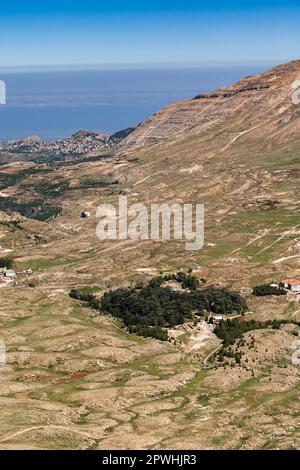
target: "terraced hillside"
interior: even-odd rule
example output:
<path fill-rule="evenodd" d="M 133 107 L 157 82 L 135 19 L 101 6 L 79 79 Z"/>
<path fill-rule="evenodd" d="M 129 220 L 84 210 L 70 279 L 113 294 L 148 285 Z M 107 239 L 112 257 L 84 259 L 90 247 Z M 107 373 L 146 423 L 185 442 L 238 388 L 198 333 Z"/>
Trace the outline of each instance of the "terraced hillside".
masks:
<path fill-rule="evenodd" d="M 248 78 L 231 87 L 170 106 L 143 123 L 114 148 L 67 161 L 16 161 L 0 166 L 0 257 L 13 256 L 17 268 L 31 268 L 33 272 L 1 287 L 0 336 L 6 341 L 7 363 L 1 366 L 0 387 L 1 415 L 0 448 L 295 448 L 299 447 L 299 367 L 291 363 L 294 342 L 299 329 L 292 321 L 300 321 L 300 308 L 297 297 L 247 299 L 250 312 L 248 317 L 257 320 L 288 319 L 291 323 L 274 330 L 269 328 L 246 333 L 244 341 L 234 346 L 234 354 L 241 354 L 241 363 L 233 363 L 230 353 L 224 363 L 214 356 L 207 362 L 206 357 L 220 346 L 220 340 L 205 327 L 185 324 L 175 344 L 129 335 L 116 320 L 98 313 L 68 296 L 71 287 L 92 286 L 99 291 L 147 280 L 160 272 L 174 272 L 192 267 L 195 275 L 209 283 L 237 289 L 284 278 L 300 276 L 300 218 L 299 214 L 300 136 L 300 106 L 292 102 L 292 83 L 300 77 L 300 60 L 278 67 L 262 75 Z M 205 202 L 205 246 L 198 252 L 186 252 L 184 242 L 171 240 L 166 242 L 124 240 L 100 242 L 96 236 L 96 208 L 101 203 L 117 203 L 119 194 L 127 194 L 131 202 Z M 82 210 L 91 212 L 90 218 L 80 218 Z"/>

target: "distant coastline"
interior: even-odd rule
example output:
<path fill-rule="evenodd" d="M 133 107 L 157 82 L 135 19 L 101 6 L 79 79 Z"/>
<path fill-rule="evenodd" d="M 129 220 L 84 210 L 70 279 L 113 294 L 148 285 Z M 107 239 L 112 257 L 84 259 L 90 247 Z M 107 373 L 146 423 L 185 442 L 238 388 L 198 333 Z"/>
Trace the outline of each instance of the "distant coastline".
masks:
<path fill-rule="evenodd" d="M 218 60 L 220 61 L 178 62 L 170 62 L 126 63 L 113 63 L 91 64 L 64 64 L 42 65 L 0 65 L 0 74 L 3 73 L 49 72 L 72 71 L 76 71 L 115 70 L 122 70 L 161 69 L 175 69 L 198 68 L 217 68 L 222 67 L 227 68 L 261 66 L 265 69 L 281 63 L 286 63 L 288 59 L 276 60 L 269 60 L 264 60 L 226 61 Z"/>
<path fill-rule="evenodd" d="M 70 66 L 59 69 L 45 67 L 33 68 L 0 68 L 0 77 L 7 82 L 7 105 L 0 107 L 0 140 L 18 139 L 31 135 L 37 135 L 46 140 L 66 138 L 79 129 L 90 129 L 100 133 L 110 134 L 124 128 L 134 126 L 173 102 L 191 98 L 199 93 L 211 91 L 221 86 L 225 86 L 248 75 L 262 72 L 269 67 L 266 63 L 249 63 L 224 65 L 213 64 L 200 66 L 196 64 L 180 67 L 170 64 L 152 66 L 148 64 L 136 66 L 132 64 L 113 66 L 92 66 L 81 69 L 76 66 Z"/>

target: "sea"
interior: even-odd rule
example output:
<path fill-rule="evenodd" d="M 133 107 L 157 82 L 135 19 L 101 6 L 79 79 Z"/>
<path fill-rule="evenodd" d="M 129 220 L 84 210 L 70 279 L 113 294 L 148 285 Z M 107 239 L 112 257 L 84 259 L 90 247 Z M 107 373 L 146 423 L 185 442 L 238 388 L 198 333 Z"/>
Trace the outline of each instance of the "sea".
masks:
<path fill-rule="evenodd" d="M 7 92 L 7 105 L 0 105 L 0 140 L 17 139 L 36 134 L 46 140 L 66 138 L 80 129 L 90 130 L 109 134 L 138 124 L 173 102 L 191 98 L 200 93 L 212 91 L 217 88 L 229 85 L 247 76 L 263 72 L 273 65 L 268 63 L 249 64 L 215 65 L 148 66 L 140 67 L 134 66 L 106 67 L 27 69 L 18 68 L 8 69 L 0 67 L 0 80 L 5 81 Z"/>

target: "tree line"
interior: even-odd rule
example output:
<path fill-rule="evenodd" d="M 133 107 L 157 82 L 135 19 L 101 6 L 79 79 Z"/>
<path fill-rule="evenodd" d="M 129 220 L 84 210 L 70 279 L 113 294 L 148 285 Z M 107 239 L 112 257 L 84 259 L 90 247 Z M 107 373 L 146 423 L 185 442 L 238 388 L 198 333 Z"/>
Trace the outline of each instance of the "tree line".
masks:
<path fill-rule="evenodd" d="M 224 347 L 234 344 L 237 339 L 242 337 L 246 333 L 253 330 L 270 328 L 275 329 L 279 329 L 281 325 L 291 323 L 300 326 L 300 322 L 293 320 L 288 319 L 278 320 L 270 320 L 262 322 L 258 322 L 255 320 L 241 321 L 238 319 L 229 319 L 221 321 L 215 328 L 214 332 L 223 342 Z"/>
<path fill-rule="evenodd" d="M 253 291 L 253 295 L 258 296 L 269 296 L 273 295 L 278 296 L 287 295 L 287 293 L 285 289 L 272 286 L 265 284 L 261 285 L 259 285 L 254 287 Z"/>

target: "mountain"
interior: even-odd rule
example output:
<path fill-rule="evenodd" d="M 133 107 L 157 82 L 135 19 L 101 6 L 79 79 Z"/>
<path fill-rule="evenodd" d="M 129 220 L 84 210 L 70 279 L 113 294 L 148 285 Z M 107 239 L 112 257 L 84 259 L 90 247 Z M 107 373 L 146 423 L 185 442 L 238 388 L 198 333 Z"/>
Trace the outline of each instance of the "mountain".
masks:
<path fill-rule="evenodd" d="M 71 137 L 75 139 L 83 139 L 91 137 L 91 138 L 104 139 L 109 137 L 109 135 L 107 134 L 100 134 L 96 132 L 87 130 L 78 130 L 78 131 L 74 133 Z"/>
<path fill-rule="evenodd" d="M 284 141 L 287 137 L 287 131 L 297 132 L 299 114 L 291 99 L 292 91 L 292 83 L 300 77 L 300 61 L 294 61 L 288 64 L 281 65 L 263 74 L 251 77 L 247 77 L 239 82 L 227 88 L 219 89 L 212 93 L 200 94 L 193 99 L 182 102 L 176 103 L 158 113 L 137 128 L 124 143 L 129 146 L 155 144 L 172 139 L 179 140 L 187 136 L 208 137 L 214 137 L 213 129 L 226 130 L 227 136 L 229 132 L 249 134 L 253 128 L 254 135 L 265 136 L 271 141 Z M 214 142 L 212 150 L 220 151 L 220 139 Z"/>
<path fill-rule="evenodd" d="M 121 322 L 69 297 L 69 289 L 86 287 L 100 295 L 105 291 L 147 281 L 157 274 L 191 270 L 203 283 L 236 290 L 283 279 L 300 277 L 300 208 L 299 187 L 300 165 L 300 107 L 292 98 L 294 81 L 300 78 L 300 61 L 294 61 L 253 77 L 248 77 L 236 84 L 169 106 L 118 139 L 117 145 L 73 156 L 22 161 L 22 154 L 14 153 L 14 161 L 0 166 L 0 232 L 2 257 L 13 257 L 18 269 L 32 268 L 33 273 L 21 275 L 0 289 L 3 299 L 0 315 L 1 336 L 6 340 L 7 362 L 1 369 L 0 397 L 3 413 L 0 429 L 0 448 L 25 448 L 128 449 L 136 448 L 175 449 L 278 449 L 299 447 L 298 417 L 299 411 L 299 367 L 291 362 L 300 328 L 294 323 L 300 320 L 299 298 L 294 295 L 259 297 L 247 294 L 248 315 L 237 321 L 255 320 L 260 328 L 248 332 L 232 346 L 216 352 L 221 343 L 207 323 L 181 325 L 173 331 L 175 342 L 163 342 L 126 333 Z M 120 194 L 128 196 L 128 203 L 205 203 L 205 245 L 200 251 L 185 251 L 185 241 L 120 240 L 100 242 L 96 236 L 96 210 L 101 203 L 118 205 Z M 286 320 L 287 324 L 267 329 L 265 320 Z M 81 211 L 87 211 L 91 217 L 81 218 Z"/>
<path fill-rule="evenodd" d="M 33 135 L 34 136 L 29 136 L 22 139 L 13 140 L 9 142 L 11 144 L 15 144 L 21 147 L 21 146 L 28 147 L 39 145 L 43 143 L 43 141 L 39 136 Z"/>
<path fill-rule="evenodd" d="M 135 131 L 136 127 L 130 127 L 119 131 L 115 133 L 110 136 L 111 139 L 123 140 L 124 139 L 128 136 L 133 132 Z"/>
<path fill-rule="evenodd" d="M 113 177 L 119 180 L 134 200 L 159 201 L 193 201 L 204 202 L 206 207 L 206 245 L 202 251 L 192 256 L 177 249 L 171 244 L 163 247 L 161 254 L 146 263 L 159 269 L 163 253 L 168 253 L 167 264 L 180 265 L 192 261 L 202 266 L 203 272 L 213 272 L 219 281 L 229 281 L 239 285 L 261 279 L 271 279 L 287 272 L 299 275 L 298 237 L 299 185 L 300 106 L 294 104 L 292 98 L 292 84 L 300 75 L 300 60 L 276 67 L 262 75 L 249 77 L 230 87 L 180 103 L 176 103 L 158 113 L 142 124 L 123 141 L 117 155 L 127 159 L 127 163 L 117 166 L 113 172 Z"/>

